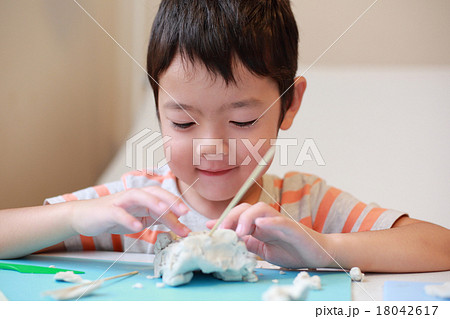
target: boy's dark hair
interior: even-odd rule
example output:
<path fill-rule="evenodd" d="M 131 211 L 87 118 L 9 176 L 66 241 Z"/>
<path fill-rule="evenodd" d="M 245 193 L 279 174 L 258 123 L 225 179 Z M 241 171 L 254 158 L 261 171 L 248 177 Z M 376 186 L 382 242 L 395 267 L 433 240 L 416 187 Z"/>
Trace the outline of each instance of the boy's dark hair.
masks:
<path fill-rule="evenodd" d="M 153 24 L 147 55 L 147 70 L 158 109 L 158 84 L 149 77 L 159 82 L 160 76 L 165 72 L 178 52 L 183 59 L 195 63 L 201 62 L 215 76 L 220 75 L 227 84 L 236 82 L 232 72 L 237 58 L 249 71 L 258 76 L 270 77 L 277 82 L 281 94 L 287 90 L 293 83 L 297 68 L 298 46 L 298 29 L 288 0 L 162 0 Z M 281 97 L 281 112 L 279 120 L 279 126 L 292 100 L 293 92 L 292 87 Z"/>

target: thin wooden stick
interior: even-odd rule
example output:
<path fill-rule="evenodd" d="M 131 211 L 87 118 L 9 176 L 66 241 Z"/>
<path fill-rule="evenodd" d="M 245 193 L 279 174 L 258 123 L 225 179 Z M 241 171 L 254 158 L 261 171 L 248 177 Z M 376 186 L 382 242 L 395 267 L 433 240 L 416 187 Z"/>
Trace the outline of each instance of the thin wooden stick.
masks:
<path fill-rule="evenodd" d="M 108 277 L 109 278 L 104 278 L 103 281 L 105 281 L 118 278 L 126 276 L 129 276 L 139 273 L 139 271 L 133 271 L 131 272 L 130 272 L 114 276 Z"/>
<path fill-rule="evenodd" d="M 138 271 L 133 271 L 123 274 L 117 275 L 102 279 L 83 283 L 69 287 L 64 288 L 50 291 L 46 291 L 42 294 L 52 296 L 56 299 L 64 300 L 65 299 L 71 299 L 79 297 L 77 293 L 73 293 L 79 289 L 87 286 L 86 290 L 79 290 L 80 296 L 86 295 L 101 286 L 103 282 L 121 277 L 130 276 L 138 273 Z"/>
<path fill-rule="evenodd" d="M 253 183 L 255 178 L 261 173 L 265 166 L 272 158 L 275 152 L 275 146 L 271 146 L 271 148 L 269 149 L 250 175 L 241 187 L 238 192 L 226 208 L 214 226 L 211 230 L 209 234 L 211 236 L 217 228 L 222 222 L 231 210 L 241 199 Z"/>

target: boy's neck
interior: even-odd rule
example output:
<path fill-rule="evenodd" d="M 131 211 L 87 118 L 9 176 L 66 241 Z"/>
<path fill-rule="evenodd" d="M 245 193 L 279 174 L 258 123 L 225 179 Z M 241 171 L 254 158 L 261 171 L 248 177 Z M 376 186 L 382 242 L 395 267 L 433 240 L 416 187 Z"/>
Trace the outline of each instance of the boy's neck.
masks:
<path fill-rule="evenodd" d="M 194 189 L 190 189 L 183 195 L 183 199 L 192 207 L 199 213 L 204 216 L 211 219 L 215 219 L 219 218 L 222 213 L 226 208 L 232 199 L 232 198 L 222 201 L 212 201 L 200 196 Z M 260 197 L 261 191 L 260 185 L 262 185 L 262 176 L 257 180 L 258 184 L 253 184 L 240 201 L 239 203 L 244 203 L 254 204 L 258 202 Z M 184 184 L 177 179 L 177 186 L 181 194 L 184 192 L 186 188 Z"/>

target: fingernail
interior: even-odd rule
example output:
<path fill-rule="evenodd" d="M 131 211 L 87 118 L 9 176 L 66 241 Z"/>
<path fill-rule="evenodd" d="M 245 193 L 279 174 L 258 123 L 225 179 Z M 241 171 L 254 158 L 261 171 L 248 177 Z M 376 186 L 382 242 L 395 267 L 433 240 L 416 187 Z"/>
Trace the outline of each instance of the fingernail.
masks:
<path fill-rule="evenodd" d="M 236 229 L 236 233 L 239 235 L 242 229 L 243 228 L 241 224 L 238 224 L 237 228 Z"/>
<path fill-rule="evenodd" d="M 178 206 L 179 210 L 184 213 L 186 213 L 190 210 L 189 209 L 184 203 L 180 203 Z"/>
<path fill-rule="evenodd" d="M 167 203 L 166 205 L 164 202 L 159 202 L 158 205 L 160 209 L 165 211 L 166 210 L 168 209 Z"/>

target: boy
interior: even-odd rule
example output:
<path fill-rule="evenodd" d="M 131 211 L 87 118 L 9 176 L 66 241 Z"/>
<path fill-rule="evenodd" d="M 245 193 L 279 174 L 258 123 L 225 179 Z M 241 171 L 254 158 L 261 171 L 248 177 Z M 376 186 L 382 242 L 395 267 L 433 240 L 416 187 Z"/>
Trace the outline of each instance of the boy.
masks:
<path fill-rule="evenodd" d="M 151 253 L 158 232 L 171 230 L 183 237 L 191 231 L 205 230 L 211 227 L 257 164 L 253 151 L 263 156 L 280 129 L 289 129 L 299 108 L 306 86 L 305 78 L 296 78 L 298 31 L 288 0 L 242 1 L 197 0 L 193 1 L 163 0 L 153 25 L 148 54 L 148 71 L 155 98 L 162 134 L 171 138 L 164 146 L 171 151 L 171 159 L 165 168 L 150 173 L 130 172 L 119 181 L 48 199 L 45 206 L 6 210 L 0 213 L 0 258 L 15 258 L 43 249 L 103 249 Z M 270 262 L 286 267 L 359 267 L 364 271 L 408 272 L 450 270 L 450 229 L 409 218 L 406 214 L 361 203 L 348 194 L 327 185 L 318 177 L 293 172 L 286 174 L 283 179 L 268 175 L 260 177 L 220 226 L 235 230 L 246 242 L 248 249 Z M 220 142 L 216 152 L 216 141 Z"/>

